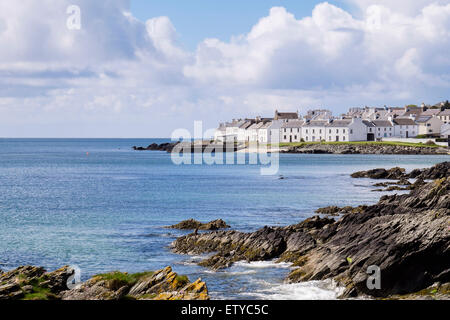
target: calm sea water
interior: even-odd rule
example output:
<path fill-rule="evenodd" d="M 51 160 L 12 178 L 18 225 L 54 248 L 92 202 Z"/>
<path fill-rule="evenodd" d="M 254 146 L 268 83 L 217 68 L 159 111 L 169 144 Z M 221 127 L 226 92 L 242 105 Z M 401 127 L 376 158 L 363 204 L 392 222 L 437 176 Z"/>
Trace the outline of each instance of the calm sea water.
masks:
<path fill-rule="evenodd" d="M 177 166 L 172 163 L 169 154 L 162 152 L 134 152 L 130 147 L 164 142 L 169 140 L 154 139 L 0 139 L 0 268 L 6 270 L 27 264 L 43 266 L 50 270 L 66 265 L 76 265 L 81 269 L 83 280 L 98 273 L 116 270 L 135 272 L 158 269 L 170 265 L 179 273 L 188 275 L 192 281 L 199 277 L 206 280 L 213 298 L 247 299 L 332 298 L 337 294 L 331 283 L 323 282 L 289 285 L 283 283 L 283 278 L 289 271 L 289 265 L 268 262 L 254 263 L 239 263 L 227 271 L 211 272 L 194 264 L 200 258 L 173 254 L 168 248 L 170 243 L 184 232 L 163 228 L 189 218 L 205 221 L 221 218 L 227 221 L 234 229 L 252 231 L 267 225 L 286 225 L 299 222 L 313 215 L 316 208 L 330 205 L 351 206 L 375 203 L 382 194 L 373 192 L 368 179 L 350 179 L 349 174 L 355 171 L 372 168 L 401 166 L 409 169 L 429 166 L 447 160 L 449 156 L 359 155 L 280 155 L 280 172 L 286 179 L 280 181 L 279 176 L 261 176 L 259 166 L 241 165 L 205 165 Z"/>

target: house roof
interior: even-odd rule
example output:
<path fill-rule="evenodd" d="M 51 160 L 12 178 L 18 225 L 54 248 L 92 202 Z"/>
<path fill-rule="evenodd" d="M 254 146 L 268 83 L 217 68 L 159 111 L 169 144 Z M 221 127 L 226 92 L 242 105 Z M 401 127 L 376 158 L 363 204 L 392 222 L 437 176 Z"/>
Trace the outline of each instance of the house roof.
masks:
<path fill-rule="evenodd" d="M 417 124 L 418 123 L 425 123 L 434 117 L 430 116 L 424 116 L 422 115 L 420 116 L 416 119 Z"/>
<path fill-rule="evenodd" d="M 310 127 L 321 127 L 326 126 L 328 125 L 328 121 L 321 121 L 317 120 L 313 120 L 308 122 L 304 125 Z"/>
<path fill-rule="evenodd" d="M 439 114 L 442 111 L 439 109 L 428 109 L 422 113 L 421 116 L 430 116 Z"/>
<path fill-rule="evenodd" d="M 294 112 L 280 112 L 276 111 L 275 114 L 275 119 L 280 120 L 286 120 L 290 119 L 295 120 L 293 119 L 298 119 L 298 113 Z"/>
<path fill-rule="evenodd" d="M 373 123 L 375 127 L 391 127 L 393 126 L 391 122 L 387 120 L 373 120 L 372 123 Z"/>
<path fill-rule="evenodd" d="M 258 129 L 265 129 L 269 128 L 272 124 L 272 122 L 265 122 L 267 123 L 263 123 L 263 125 Z"/>
<path fill-rule="evenodd" d="M 363 120 L 362 123 L 368 127 L 375 127 L 375 124 L 372 122 L 367 120 Z"/>
<path fill-rule="evenodd" d="M 343 119 L 345 120 L 335 120 L 328 124 L 328 127 L 346 127 L 352 123 L 352 120 L 348 119 Z"/>
<path fill-rule="evenodd" d="M 450 116 L 450 109 L 446 109 L 442 111 L 437 115 L 442 116 Z"/>
<path fill-rule="evenodd" d="M 294 121 L 290 121 L 283 123 L 281 127 L 284 128 L 298 128 L 302 127 L 305 123 L 304 121 L 300 120 L 292 120 Z"/>
<path fill-rule="evenodd" d="M 252 122 L 250 121 L 246 121 L 246 122 L 239 127 L 239 128 L 244 129 L 248 129 L 252 124 Z"/>
<path fill-rule="evenodd" d="M 397 118 L 392 121 L 397 125 L 416 125 L 415 121 L 409 118 Z"/>

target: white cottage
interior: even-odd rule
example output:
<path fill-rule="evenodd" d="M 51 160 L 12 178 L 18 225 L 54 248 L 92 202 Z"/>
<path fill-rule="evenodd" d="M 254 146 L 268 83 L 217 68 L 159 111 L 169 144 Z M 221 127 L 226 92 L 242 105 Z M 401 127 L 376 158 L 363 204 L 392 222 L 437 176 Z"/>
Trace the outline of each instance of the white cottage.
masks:
<path fill-rule="evenodd" d="M 280 142 L 284 143 L 301 142 L 302 138 L 302 128 L 305 123 L 303 120 L 293 120 L 291 121 L 285 122 L 281 125 L 280 134 Z"/>
<path fill-rule="evenodd" d="M 416 137 L 418 134 L 419 128 L 418 124 L 415 121 L 410 118 L 397 118 L 392 120 L 392 121 L 394 125 L 394 135 L 395 137 L 406 138 Z"/>
<path fill-rule="evenodd" d="M 384 138 L 389 138 L 393 137 L 395 133 L 394 124 L 389 120 L 374 120 L 371 122 L 375 125 L 374 132 L 374 138 L 378 140 Z"/>

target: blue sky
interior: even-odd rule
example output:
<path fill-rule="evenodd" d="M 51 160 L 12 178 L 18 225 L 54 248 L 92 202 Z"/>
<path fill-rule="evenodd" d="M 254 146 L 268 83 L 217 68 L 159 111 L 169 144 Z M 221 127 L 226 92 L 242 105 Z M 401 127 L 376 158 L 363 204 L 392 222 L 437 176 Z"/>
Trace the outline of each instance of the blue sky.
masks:
<path fill-rule="evenodd" d="M 131 0 L 131 11 L 133 15 L 142 21 L 149 19 L 156 16 L 168 16 L 171 20 L 178 32 L 180 43 L 192 50 L 204 39 L 214 37 L 226 42 L 233 36 L 248 32 L 252 26 L 256 24 L 260 18 L 266 16 L 271 8 L 275 6 L 282 6 L 299 18 L 311 15 L 313 8 L 319 3 L 324 1 L 304 0 L 228 0 L 225 1 L 205 0 Z M 334 4 L 346 9 L 350 7 L 345 1 L 327 1 L 331 4 Z"/>
<path fill-rule="evenodd" d="M 205 129 L 215 128 L 219 123 L 235 118 L 272 116 L 275 110 L 304 112 L 316 108 L 327 108 L 338 115 L 353 107 L 436 103 L 450 98 L 450 0 L 337 0 L 333 1 L 275 0 L 216 1 L 210 0 L 22 0 L 18 1 L 0 1 L 0 137 L 169 137 L 175 129 L 192 129 L 194 121 L 203 120 Z M 79 6 L 81 26 L 77 29 L 69 28 L 67 23 L 71 18 L 66 9 L 75 4 Z"/>

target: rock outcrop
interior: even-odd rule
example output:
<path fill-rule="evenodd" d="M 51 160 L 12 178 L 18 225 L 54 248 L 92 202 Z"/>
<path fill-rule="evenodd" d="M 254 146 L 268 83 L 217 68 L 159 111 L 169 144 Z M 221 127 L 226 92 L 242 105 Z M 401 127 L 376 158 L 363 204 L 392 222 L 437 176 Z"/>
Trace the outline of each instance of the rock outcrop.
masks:
<path fill-rule="evenodd" d="M 306 143 L 299 146 L 289 147 L 281 151 L 283 153 L 315 154 L 408 154 L 412 155 L 419 154 L 448 154 L 449 152 L 447 148 L 443 147 L 432 147 L 424 145 L 422 146 L 408 146 L 384 144 L 375 144 L 363 143 L 359 144 L 355 143 L 351 144 L 316 144 L 318 143 L 310 144 Z"/>
<path fill-rule="evenodd" d="M 208 231 L 224 229 L 230 228 L 230 227 L 226 222 L 221 219 L 216 220 L 206 223 L 202 223 L 198 221 L 193 219 L 189 219 L 181 222 L 175 225 L 174 225 L 167 227 L 171 229 L 188 230 L 208 230 Z"/>
<path fill-rule="evenodd" d="M 407 174 L 405 169 L 396 167 L 388 170 L 381 168 L 374 169 L 363 171 L 356 172 L 351 175 L 354 178 L 386 179 L 387 180 L 400 180 L 405 182 L 406 179 L 410 179 L 431 180 L 439 179 L 450 176 L 450 162 L 444 162 L 434 166 L 430 168 L 422 169 L 416 169 Z M 398 184 L 403 184 L 399 182 Z M 408 182 L 404 183 L 407 184 Z"/>
<path fill-rule="evenodd" d="M 199 279 L 191 284 L 187 277 L 176 274 L 170 267 L 154 272 L 148 272 L 133 274 L 114 272 L 95 276 L 86 282 L 79 285 L 72 289 L 68 289 L 67 283 L 75 272 L 69 267 L 64 267 L 53 272 L 47 272 L 42 268 L 30 266 L 23 266 L 9 272 L 0 274 L 0 300 L 119 300 L 123 299 L 140 300 L 209 300 L 207 285 Z"/>
<path fill-rule="evenodd" d="M 197 254 L 212 253 L 212 256 L 200 262 L 200 265 L 215 269 L 225 268 L 240 260 L 253 261 L 276 259 L 280 261 L 292 262 L 296 268 L 289 274 L 288 280 L 292 282 L 315 280 L 333 279 L 346 288 L 343 297 L 366 295 L 382 297 L 412 293 L 422 290 L 438 282 L 444 284 L 450 281 L 450 176 L 423 184 L 408 194 L 385 196 L 375 205 L 358 208 L 344 214 L 340 220 L 336 221 L 327 218 L 313 217 L 299 224 L 286 227 L 267 227 L 252 233 L 245 233 L 234 231 L 220 231 L 197 235 L 191 234 L 178 239 L 172 243 L 174 252 L 186 254 Z M 368 278 L 367 269 L 374 265 L 381 269 L 381 290 L 369 290 L 366 284 Z"/>
<path fill-rule="evenodd" d="M 180 142 L 176 142 L 174 143 L 166 143 L 158 144 L 154 143 L 150 145 L 147 147 L 139 147 L 135 146 L 132 148 L 136 151 L 157 151 L 172 152 L 172 151 L 179 143 Z"/>

